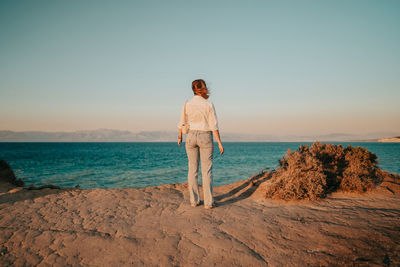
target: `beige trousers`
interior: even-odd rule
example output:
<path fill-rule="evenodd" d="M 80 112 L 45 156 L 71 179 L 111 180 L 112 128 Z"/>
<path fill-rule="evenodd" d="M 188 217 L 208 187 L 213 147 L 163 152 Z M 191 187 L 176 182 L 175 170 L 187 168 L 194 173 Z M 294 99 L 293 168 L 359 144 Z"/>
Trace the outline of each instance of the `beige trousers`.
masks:
<path fill-rule="evenodd" d="M 187 136 L 185 145 L 188 159 L 188 186 L 191 204 L 199 204 L 200 200 L 199 195 L 198 179 L 199 157 L 201 161 L 201 169 L 204 200 L 204 206 L 212 206 L 214 202 L 213 196 L 212 177 L 212 169 L 213 151 L 214 147 L 213 142 L 213 136 L 211 131 L 200 131 L 190 130 Z"/>

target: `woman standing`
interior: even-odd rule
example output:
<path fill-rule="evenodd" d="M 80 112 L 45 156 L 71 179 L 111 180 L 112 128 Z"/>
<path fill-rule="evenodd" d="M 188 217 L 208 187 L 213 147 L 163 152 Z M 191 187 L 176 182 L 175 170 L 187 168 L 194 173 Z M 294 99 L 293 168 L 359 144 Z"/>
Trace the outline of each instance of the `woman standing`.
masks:
<path fill-rule="evenodd" d="M 207 100 L 209 97 L 209 92 L 204 80 L 199 79 L 192 82 L 192 89 L 194 94 L 193 98 L 185 103 L 182 112 L 180 121 L 178 126 L 179 128 L 178 145 L 182 144 L 182 131 L 183 127 L 189 126 L 189 131 L 186 140 L 186 149 L 188 160 L 188 186 L 190 197 L 190 203 L 195 208 L 200 202 L 197 175 L 198 177 L 199 157 L 201 161 L 201 166 L 204 201 L 204 207 L 209 210 L 215 206 L 213 197 L 212 176 L 213 144 L 213 132 L 218 144 L 221 155 L 225 152 L 221 142 L 216 114 L 213 104 Z"/>

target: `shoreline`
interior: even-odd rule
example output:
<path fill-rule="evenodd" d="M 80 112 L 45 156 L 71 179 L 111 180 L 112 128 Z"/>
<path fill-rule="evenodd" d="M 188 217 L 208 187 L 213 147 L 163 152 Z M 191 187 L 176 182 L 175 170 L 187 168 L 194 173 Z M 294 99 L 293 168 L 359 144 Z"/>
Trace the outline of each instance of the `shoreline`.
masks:
<path fill-rule="evenodd" d="M 386 138 L 378 139 L 377 142 L 384 143 L 400 143 L 400 137 L 393 137 L 391 138 Z"/>
<path fill-rule="evenodd" d="M 124 265 L 147 266 L 198 265 L 271 266 L 288 265 L 292 266 L 354 264 L 400 264 L 400 234 L 398 230 L 400 223 L 400 192 L 390 192 L 383 184 L 373 191 L 362 194 L 336 192 L 318 201 L 284 201 L 265 199 L 263 192 L 268 172 L 231 184 L 215 187 L 214 194 L 218 207 L 207 211 L 201 205 L 193 209 L 189 203 L 186 184 L 170 184 L 150 187 L 117 189 L 48 189 L 34 190 L 22 189 L 2 182 L 0 200 L 0 227 L 2 231 L 0 239 L 0 265 L 12 265 L 17 266 L 42 264 L 47 265 Z"/>
<path fill-rule="evenodd" d="M 51 184 L 63 187 L 73 187 L 78 184 L 83 188 L 121 188 L 153 186 L 168 183 L 180 183 L 185 182 L 187 174 L 187 163 L 184 147 L 179 147 L 174 143 L 155 143 L 119 144 L 105 143 L 99 145 L 91 143 L 49 143 L 41 145 L 40 143 L 28 143 L 24 144 L 4 144 L 0 146 L 4 150 L 3 156 L 13 167 L 19 177 L 25 181 L 28 187 L 32 182 L 37 186 Z M 220 185 L 227 184 L 250 176 L 260 170 L 266 168 L 273 169 L 279 167 L 278 159 L 286 154 L 287 149 L 296 150 L 299 143 L 226 143 L 227 152 L 224 156 L 215 155 L 214 166 L 214 185 Z M 397 163 L 400 157 L 396 144 L 374 143 L 353 143 L 353 147 L 359 146 L 367 148 L 375 153 L 379 158 L 378 166 L 387 172 L 400 174 Z M 148 156 L 143 154 L 142 150 L 149 151 Z M 93 158 L 97 160 L 90 161 L 82 159 Z M 163 155 L 161 160 L 156 160 L 159 155 Z M 31 151 L 28 155 L 25 151 Z"/>

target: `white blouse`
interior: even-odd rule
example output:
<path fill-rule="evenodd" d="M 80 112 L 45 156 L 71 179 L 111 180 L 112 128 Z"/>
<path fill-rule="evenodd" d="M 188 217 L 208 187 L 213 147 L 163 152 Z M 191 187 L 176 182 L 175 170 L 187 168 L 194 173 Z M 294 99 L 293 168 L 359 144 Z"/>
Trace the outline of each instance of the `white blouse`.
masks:
<path fill-rule="evenodd" d="M 187 121 L 190 127 L 190 130 L 209 131 L 218 130 L 218 125 L 217 118 L 214 106 L 212 103 L 200 96 L 195 95 L 192 99 L 186 102 L 186 117 L 184 111 L 185 107 L 182 108 L 181 118 L 177 128 L 181 128 Z"/>

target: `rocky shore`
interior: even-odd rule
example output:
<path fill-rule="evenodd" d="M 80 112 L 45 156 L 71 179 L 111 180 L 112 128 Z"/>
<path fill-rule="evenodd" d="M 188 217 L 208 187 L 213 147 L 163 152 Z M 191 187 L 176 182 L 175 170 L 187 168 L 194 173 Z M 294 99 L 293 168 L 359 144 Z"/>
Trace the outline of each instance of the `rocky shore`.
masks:
<path fill-rule="evenodd" d="M 190 207 L 185 184 L 161 186 L 137 189 L 99 189 L 91 190 L 69 189 L 54 189 L 30 190 L 17 187 L 5 182 L 1 182 L 0 209 L 0 266 L 128 266 L 322 266 L 353 265 L 358 266 L 397 266 L 400 262 L 400 198 L 398 192 L 391 192 L 383 186 L 365 194 L 351 193 L 334 193 L 319 201 L 287 201 L 265 199 L 261 184 L 272 174 L 265 173 L 240 182 L 215 188 L 215 195 L 219 206 L 211 210 L 205 210 L 202 206 Z"/>

